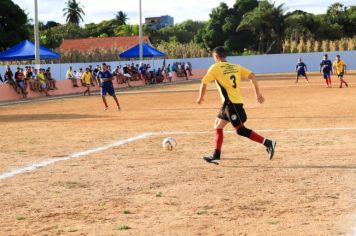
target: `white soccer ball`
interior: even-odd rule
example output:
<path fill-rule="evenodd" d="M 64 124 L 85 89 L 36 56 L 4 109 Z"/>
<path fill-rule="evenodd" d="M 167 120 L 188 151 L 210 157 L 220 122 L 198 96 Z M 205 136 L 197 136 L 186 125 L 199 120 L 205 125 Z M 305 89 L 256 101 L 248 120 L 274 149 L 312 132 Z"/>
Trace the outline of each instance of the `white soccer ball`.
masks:
<path fill-rule="evenodd" d="M 170 137 L 169 138 L 165 138 L 162 143 L 162 145 L 165 150 L 172 151 L 177 145 L 177 143 L 175 139 Z"/>

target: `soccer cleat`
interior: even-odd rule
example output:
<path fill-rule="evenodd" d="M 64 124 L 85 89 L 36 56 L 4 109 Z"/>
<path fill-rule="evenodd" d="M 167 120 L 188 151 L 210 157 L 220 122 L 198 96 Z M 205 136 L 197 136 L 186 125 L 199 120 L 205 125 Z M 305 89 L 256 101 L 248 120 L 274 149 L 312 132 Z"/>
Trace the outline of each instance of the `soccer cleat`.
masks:
<path fill-rule="evenodd" d="M 203 158 L 206 162 L 216 164 L 218 164 L 218 161 L 220 161 L 220 158 L 218 157 L 214 157 L 214 155 L 206 157 L 203 157 Z"/>
<path fill-rule="evenodd" d="M 271 140 L 271 143 L 270 144 L 266 149 L 267 152 L 270 160 L 272 160 L 274 155 L 276 145 L 276 141 L 275 140 Z"/>
<path fill-rule="evenodd" d="M 105 107 L 104 110 L 104 111 L 108 110 L 109 107 Z"/>

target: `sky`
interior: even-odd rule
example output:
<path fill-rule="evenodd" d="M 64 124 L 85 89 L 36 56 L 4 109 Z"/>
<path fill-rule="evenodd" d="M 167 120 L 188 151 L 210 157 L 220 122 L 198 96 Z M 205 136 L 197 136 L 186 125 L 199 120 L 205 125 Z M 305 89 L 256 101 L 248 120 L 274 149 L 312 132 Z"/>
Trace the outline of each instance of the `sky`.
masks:
<path fill-rule="evenodd" d="M 181 0 L 177 1 L 167 0 L 142 0 L 143 22 L 145 17 L 149 17 L 167 15 L 174 17 L 175 24 L 188 19 L 205 21 L 209 19 L 209 14 L 213 8 L 218 6 L 221 1 L 226 2 L 231 8 L 236 0 Z M 84 24 L 91 23 L 98 23 L 104 20 L 112 19 L 117 11 L 121 10 L 127 14 L 129 19 L 129 23 L 136 24 L 139 22 L 139 0 L 78 0 L 82 5 L 85 13 L 84 20 Z M 335 2 L 340 2 L 347 6 L 355 4 L 355 0 L 311 0 L 275 0 L 276 5 L 284 4 L 287 11 L 292 11 L 298 9 L 317 14 L 325 13 L 328 6 Z M 38 0 L 39 8 L 39 20 L 43 22 L 54 21 L 61 23 L 65 23 L 62 10 L 65 6 L 66 0 Z M 28 13 L 29 17 L 34 19 L 34 0 L 12 0 Z"/>

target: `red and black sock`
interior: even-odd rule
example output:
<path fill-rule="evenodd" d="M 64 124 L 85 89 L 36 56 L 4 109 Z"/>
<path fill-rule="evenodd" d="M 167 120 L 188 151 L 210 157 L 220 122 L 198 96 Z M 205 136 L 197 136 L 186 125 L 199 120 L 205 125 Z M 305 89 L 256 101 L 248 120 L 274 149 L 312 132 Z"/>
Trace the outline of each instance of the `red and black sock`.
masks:
<path fill-rule="evenodd" d="M 266 142 L 267 139 L 266 139 L 253 131 L 247 128 L 243 125 L 235 127 L 236 130 L 238 135 L 248 138 L 253 141 L 257 142 L 266 146 L 268 146 L 268 144 Z"/>
<path fill-rule="evenodd" d="M 252 131 L 249 138 L 254 141 L 259 143 L 264 144 L 265 138 L 261 136 L 253 131 Z"/>
<path fill-rule="evenodd" d="M 216 129 L 215 132 L 215 146 L 214 157 L 216 157 L 220 158 L 221 150 L 223 142 L 223 129 Z"/>

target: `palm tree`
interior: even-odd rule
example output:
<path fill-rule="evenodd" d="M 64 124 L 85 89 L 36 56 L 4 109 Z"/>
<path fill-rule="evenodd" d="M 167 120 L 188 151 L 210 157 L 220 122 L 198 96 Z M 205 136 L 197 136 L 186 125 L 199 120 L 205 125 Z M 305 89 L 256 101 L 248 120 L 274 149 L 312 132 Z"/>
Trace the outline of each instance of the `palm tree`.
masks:
<path fill-rule="evenodd" d="M 119 25 L 126 25 L 126 21 L 130 18 L 127 17 L 127 14 L 122 11 L 118 11 L 115 16 L 115 20 L 117 21 Z"/>
<path fill-rule="evenodd" d="M 63 9 L 64 14 L 63 15 L 65 18 L 66 16 L 66 22 L 68 23 L 72 23 L 77 25 L 81 22 L 79 21 L 84 21 L 82 15 L 86 15 L 85 14 L 82 8 L 81 3 L 76 1 L 77 0 L 68 0 L 66 3 L 66 8 Z"/>

